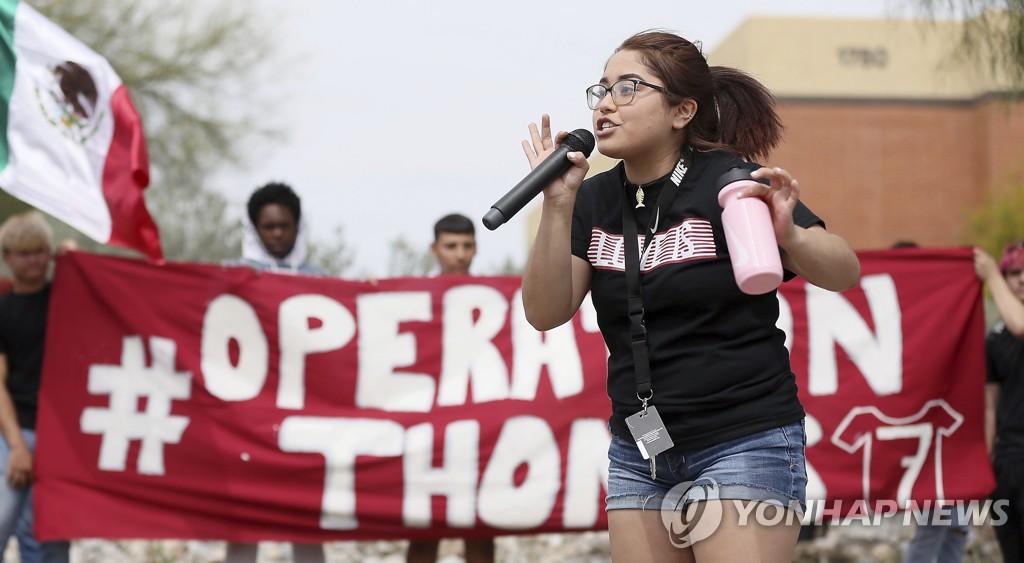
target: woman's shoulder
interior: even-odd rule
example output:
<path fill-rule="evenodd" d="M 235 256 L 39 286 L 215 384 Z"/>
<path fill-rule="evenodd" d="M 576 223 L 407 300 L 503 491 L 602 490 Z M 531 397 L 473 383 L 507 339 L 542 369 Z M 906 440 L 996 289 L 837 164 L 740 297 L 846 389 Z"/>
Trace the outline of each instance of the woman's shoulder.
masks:
<path fill-rule="evenodd" d="M 720 175 L 733 168 L 744 168 L 752 171 L 762 167 L 759 163 L 747 161 L 732 152 L 721 150 L 712 150 L 710 151 L 695 151 L 693 158 L 693 165 L 702 181 L 715 181 Z"/>
<path fill-rule="evenodd" d="M 703 161 L 707 165 L 729 165 L 730 167 L 737 166 L 752 169 L 761 168 L 761 164 L 744 160 L 743 158 L 732 152 L 724 150 L 711 150 L 707 151 L 695 151 L 693 154 L 695 163 Z"/>

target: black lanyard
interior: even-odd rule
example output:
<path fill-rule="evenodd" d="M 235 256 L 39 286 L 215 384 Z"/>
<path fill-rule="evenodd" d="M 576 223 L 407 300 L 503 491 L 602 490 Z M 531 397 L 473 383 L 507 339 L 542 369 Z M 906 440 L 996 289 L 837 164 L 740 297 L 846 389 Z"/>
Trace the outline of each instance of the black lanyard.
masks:
<path fill-rule="evenodd" d="M 649 357 L 647 344 L 640 271 L 641 265 L 640 260 L 641 254 L 637 244 L 638 230 L 635 210 L 631 205 L 627 191 L 623 188 L 623 240 L 625 255 L 625 268 L 628 312 L 631 326 L 631 336 L 637 386 L 637 397 L 643 402 L 645 409 L 647 403 L 653 396 L 651 384 Z M 688 151 L 680 159 L 670 177 L 662 181 L 663 187 L 648 228 L 643 246 L 643 255 L 645 255 L 653 239 L 662 210 L 667 211 L 672 205 L 677 194 L 679 186 L 689 167 Z"/>

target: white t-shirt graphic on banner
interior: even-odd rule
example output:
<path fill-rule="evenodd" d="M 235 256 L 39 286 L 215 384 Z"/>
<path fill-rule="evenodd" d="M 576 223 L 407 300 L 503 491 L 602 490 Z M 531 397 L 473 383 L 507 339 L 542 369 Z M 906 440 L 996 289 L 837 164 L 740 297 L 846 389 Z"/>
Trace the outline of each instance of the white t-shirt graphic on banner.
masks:
<path fill-rule="evenodd" d="M 891 468 L 881 466 L 878 460 L 881 456 L 873 453 L 874 448 L 883 448 L 888 444 L 903 440 L 917 439 L 918 443 L 914 455 L 902 457 L 899 464 L 905 469 L 896 492 L 896 500 L 900 506 L 906 506 L 912 496 L 912 491 L 921 472 L 929 460 L 933 459 L 936 488 L 935 493 L 937 501 L 944 499 L 942 456 L 942 438 L 951 436 L 963 423 L 963 416 L 942 399 L 929 400 L 915 415 L 899 418 L 884 415 L 876 406 L 854 407 L 836 428 L 831 439 L 832 443 L 849 453 L 862 452 L 862 467 L 863 499 L 869 502 L 872 470 L 876 469 L 881 473 L 892 472 Z"/>

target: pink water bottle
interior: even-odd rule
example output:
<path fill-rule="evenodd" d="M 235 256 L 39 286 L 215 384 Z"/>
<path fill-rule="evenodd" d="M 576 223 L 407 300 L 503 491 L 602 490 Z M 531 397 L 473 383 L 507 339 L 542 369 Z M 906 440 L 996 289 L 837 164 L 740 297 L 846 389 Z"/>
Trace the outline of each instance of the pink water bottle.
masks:
<path fill-rule="evenodd" d="M 751 178 L 749 169 L 733 168 L 719 177 L 715 188 L 719 190 L 718 201 L 723 208 L 722 221 L 736 281 L 741 291 L 753 295 L 764 294 L 776 289 L 782 281 L 783 275 L 780 255 L 768 207 L 764 201 L 757 197 L 737 198 L 738 194 L 748 187 L 759 185 L 757 181 Z"/>

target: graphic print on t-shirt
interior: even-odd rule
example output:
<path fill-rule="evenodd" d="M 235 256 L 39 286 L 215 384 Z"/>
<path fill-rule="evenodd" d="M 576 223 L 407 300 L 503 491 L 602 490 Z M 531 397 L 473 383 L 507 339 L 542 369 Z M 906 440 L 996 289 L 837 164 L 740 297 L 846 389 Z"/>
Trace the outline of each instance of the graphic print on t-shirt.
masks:
<path fill-rule="evenodd" d="M 698 259 L 716 258 L 716 250 L 711 223 L 707 219 L 690 218 L 662 233 L 655 234 L 649 247 L 641 260 L 641 271 L 646 273 L 663 265 Z M 623 235 L 609 233 L 595 226 L 591 232 L 591 240 L 588 252 L 589 262 L 597 269 L 625 271 L 625 258 L 623 242 Z M 642 234 L 637 237 L 638 248 L 642 249 L 646 235 Z"/>
<path fill-rule="evenodd" d="M 832 443 L 851 454 L 862 450 L 862 479 L 864 500 L 882 500 L 869 498 L 873 465 L 880 475 L 891 474 L 899 470 L 892 467 L 893 455 L 899 455 L 896 450 L 903 440 L 918 439 L 914 455 L 899 457 L 898 462 L 904 471 L 897 488 L 895 501 L 902 507 L 910 500 L 918 477 L 929 460 L 933 462 L 935 474 L 935 493 L 937 501 L 944 498 L 942 459 L 942 438 L 951 436 L 963 423 L 964 417 L 942 399 L 927 401 L 917 414 L 901 418 L 886 416 L 876 406 L 854 407 L 836 428 L 831 439 Z M 874 453 L 876 439 L 878 451 Z M 895 451 L 887 451 L 887 446 Z"/>

